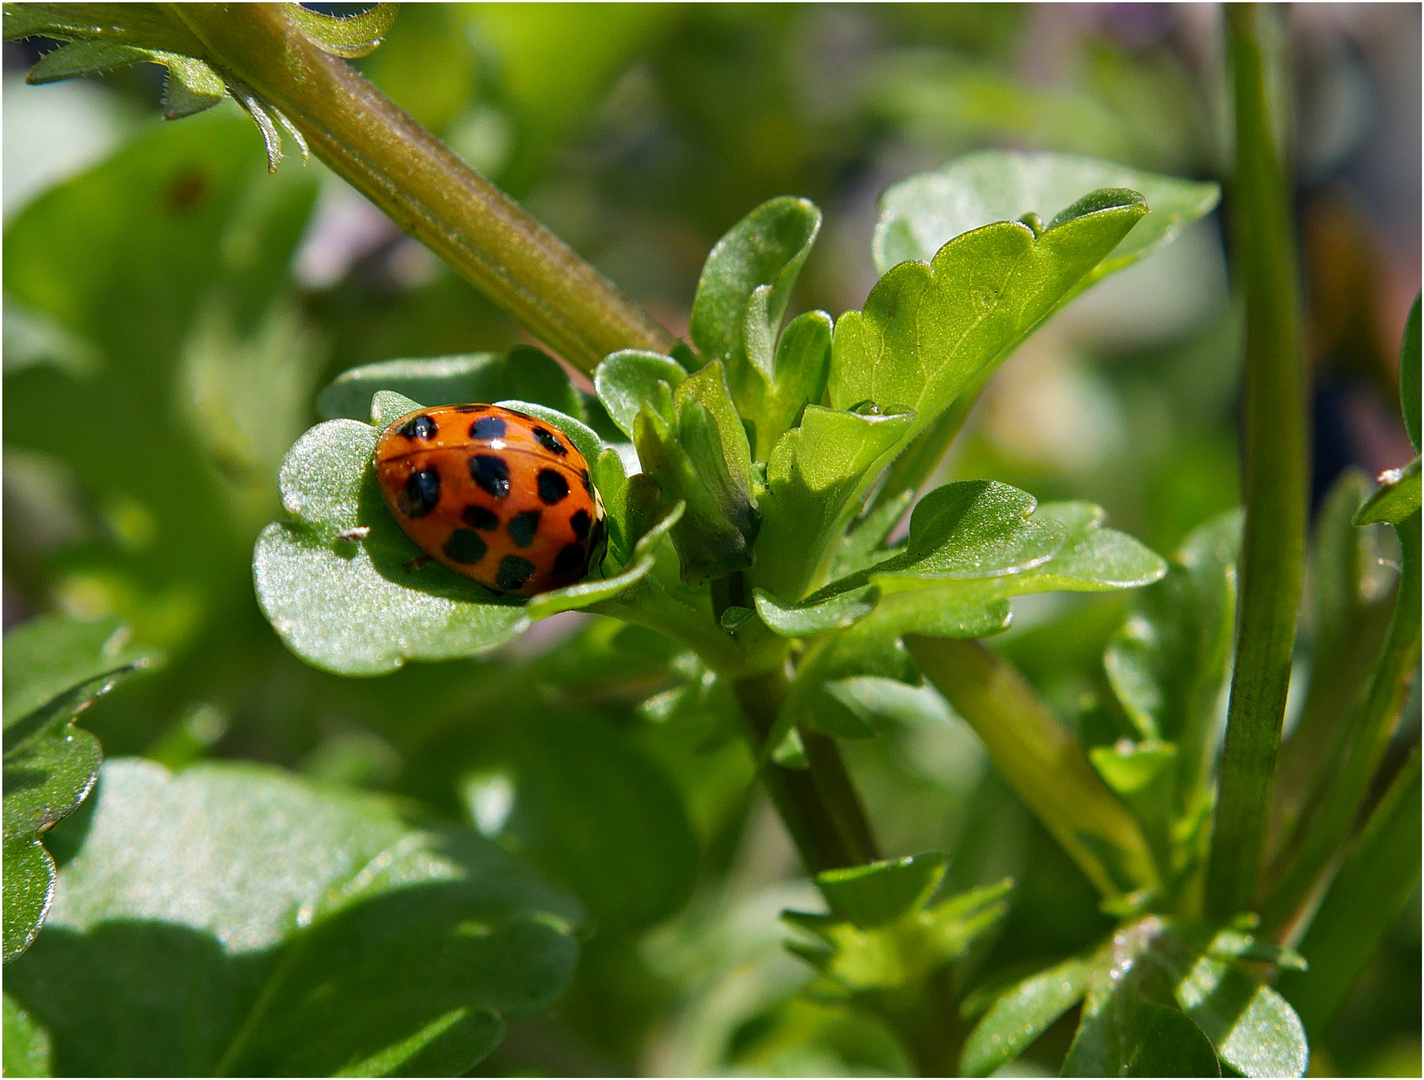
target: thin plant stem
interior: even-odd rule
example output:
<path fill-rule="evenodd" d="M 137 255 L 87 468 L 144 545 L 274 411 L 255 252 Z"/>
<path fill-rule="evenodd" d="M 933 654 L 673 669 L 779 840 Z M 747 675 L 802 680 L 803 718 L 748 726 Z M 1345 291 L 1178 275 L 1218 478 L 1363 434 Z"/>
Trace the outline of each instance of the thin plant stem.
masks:
<path fill-rule="evenodd" d="M 1280 739 L 1302 583 L 1308 471 L 1304 378 L 1298 328 L 1296 269 L 1287 181 L 1273 118 L 1274 98 L 1267 75 L 1279 56 L 1260 4 L 1227 6 L 1228 52 L 1234 80 L 1236 162 L 1232 221 L 1240 285 L 1245 293 L 1246 325 L 1244 388 L 1244 492 L 1246 511 L 1241 562 L 1237 642 L 1206 890 L 1207 913 L 1223 919 L 1253 906 L 1263 856 L 1275 764 Z"/>
<path fill-rule="evenodd" d="M 677 339 L 500 189 L 472 169 L 343 60 L 325 53 L 306 38 L 281 4 L 170 4 L 165 7 L 203 42 L 209 59 L 231 81 L 251 89 L 293 123 L 319 158 L 565 360 L 588 373 L 609 352 L 631 347 L 669 353 Z"/>

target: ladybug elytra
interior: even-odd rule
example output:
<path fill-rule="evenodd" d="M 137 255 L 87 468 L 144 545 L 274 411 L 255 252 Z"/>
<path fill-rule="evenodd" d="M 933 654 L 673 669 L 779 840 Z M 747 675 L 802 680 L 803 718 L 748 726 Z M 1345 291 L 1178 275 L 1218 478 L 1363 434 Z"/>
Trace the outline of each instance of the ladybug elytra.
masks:
<path fill-rule="evenodd" d="M 431 558 L 495 591 L 528 597 L 575 583 L 603 558 L 607 535 L 603 502 L 591 479 L 587 461 L 566 436 L 551 425 L 519 411 L 486 404 L 466 404 L 424 409 L 399 417 L 382 432 L 374 453 L 378 481 L 384 500 L 405 533 Z"/>

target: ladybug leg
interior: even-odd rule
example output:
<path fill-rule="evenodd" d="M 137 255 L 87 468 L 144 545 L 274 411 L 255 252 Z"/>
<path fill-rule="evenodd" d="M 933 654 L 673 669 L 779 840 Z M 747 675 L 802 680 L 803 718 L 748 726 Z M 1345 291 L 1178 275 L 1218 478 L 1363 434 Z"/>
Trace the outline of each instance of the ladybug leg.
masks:
<path fill-rule="evenodd" d="M 428 563 L 433 561 L 433 557 L 429 555 L 421 555 L 410 560 L 403 565 L 408 572 L 412 572 L 421 568 Z"/>

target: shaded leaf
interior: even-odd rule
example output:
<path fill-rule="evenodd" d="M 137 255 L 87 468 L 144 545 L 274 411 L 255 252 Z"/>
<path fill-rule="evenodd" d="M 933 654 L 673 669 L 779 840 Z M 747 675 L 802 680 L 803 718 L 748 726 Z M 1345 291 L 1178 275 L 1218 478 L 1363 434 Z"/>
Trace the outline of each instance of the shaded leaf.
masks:
<path fill-rule="evenodd" d="M 97 810 L 83 846 L 62 872 L 51 927 L 28 957 L 7 971 L 7 990 L 52 1036 L 57 1071 L 83 1075 L 461 1074 L 499 1043 L 504 1018 L 547 1009 L 567 985 L 577 956 L 569 928 L 580 916 L 573 901 L 533 880 L 505 853 L 468 832 L 413 826 L 390 799 L 314 787 L 268 767 L 231 764 L 198 765 L 174 777 L 150 762 L 122 760 L 105 764 Z"/>
<path fill-rule="evenodd" d="M 947 862 L 946 856 L 936 852 L 842 869 L 824 871 L 816 876 L 816 882 L 834 914 L 863 930 L 872 929 L 894 921 L 911 911 L 922 907 L 943 879 Z"/>
<path fill-rule="evenodd" d="M 961 1074 L 968 1076 L 986 1076 L 1019 1055 L 1050 1026 L 1083 998 L 1087 986 L 1090 963 L 1088 959 L 1075 957 L 1020 981 L 998 997 L 968 1035 L 960 1059 Z"/>
<path fill-rule="evenodd" d="M 1124 187 L 1141 193 L 1150 209 L 1139 225 L 1086 276 L 1083 287 L 1139 259 L 1174 239 L 1185 226 L 1209 213 L 1219 201 L 1220 189 L 1216 183 L 1191 181 L 1128 168 L 1110 162 L 1069 154 L 988 150 L 964 155 L 935 170 L 902 180 L 884 192 L 872 247 L 878 271 L 883 274 L 899 262 L 914 259 L 927 261 L 946 241 L 996 221 L 1016 221 L 1033 212 L 1047 222 L 1091 190 Z"/>
<path fill-rule="evenodd" d="M 1118 189 L 1100 197 L 1091 196 L 1070 207 L 1039 237 L 1025 224 L 1009 222 L 988 225 L 954 238 L 939 249 L 930 263 L 900 263 L 885 274 L 870 293 L 863 310 L 844 313 L 836 323 L 829 387 L 830 403 L 836 408 L 853 409 L 869 400 L 885 412 L 915 411 L 916 422 L 903 438 L 907 441 L 935 420 L 961 392 L 981 379 L 1069 296 L 1082 277 L 1100 263 L 1148 211 L 1137 193 Z"/>
<path fill-rule="evenodd" d="M 110 40 L 97 39 L 66 44 L 44 55 L 29 71 L 25 82 L 38 85 L 85 75 L 104 73 L 117 67 L 139 62 L 159 62 L 152 51 Z"/>
<path fill-rule="evenodd" d="M 288 5 L 288 14 L 307 38 L 324 51 L 333 55 L 349 59 L 359 58 L 374 52 L 393 25 L 399 10 L 399 3 L 377 3 L 365 11 L 355 15 L 340 17 L 320 13 L 297 4 Z"/>
<path fill-rule="evenodd" d="M 371 416 L 371 402 L 376 391 L 393 391 L 429 407 L 467 403 L 494 403 L 507 398 L 539 403 L 586 423 L 588 418 L 581 399 L 563 368 L 542 350 L 521 344 L 503 352 L 485 352 L 436 357 L 387 360 L 347 370 L 319 393 L 316 405 L 325 419 L 346 418 L 365 421 Z"/>
<path fill-rule="evenodd" d="M 123 646 L 128 634 L 117 619 L 86 621 L 63 617 L 39 617 L 19 626 L 5 637 L 4 788 L 4 960 L 7 964 L 31 945 L 43 922 L 53 895 L 55 865 L 38 836 L 74 811 L 88 794 L 97 776 L 101 750 L 95 736 L 72 725 L 78 714 L 127 675 L 153 663 L 149 654 Z"/>
<path fill-rule="evenodd" d="M 51 1077 L 51 1042 L 47 1032 L 7 994 L 3 997 L 3 1072 L 6 1077 Z"/>

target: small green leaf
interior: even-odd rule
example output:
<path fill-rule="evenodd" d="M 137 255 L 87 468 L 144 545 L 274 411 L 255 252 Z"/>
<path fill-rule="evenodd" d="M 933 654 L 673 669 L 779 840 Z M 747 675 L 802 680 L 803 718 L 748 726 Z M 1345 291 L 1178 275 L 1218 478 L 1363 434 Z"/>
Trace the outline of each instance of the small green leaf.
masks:
<path fill-rule="evenodd" d="M 929 264 L 907 261 L 891 268 L 872 290 L 862 311 L 842 314 L 835 327 L 829 389 L 831 406 L 851 410 L 869 401 L 885 412 L 916 411 L 915 424 L 904 436 L 906 442 L 931 423 L 969 386 L 982 382 L 990 370 L 1069 297 L 1082 278 L 1098 265 L 1148 212 L 1143 199 L 1133 192 L 1111 192 L 1108 200 L 1083 202 L 1081 215 L 1059 220 L 1039 237 L 1022 223 L 1004 222 L 984 226 L 947 241 Z"/>
<path fill-rule="evenodd" d="M 164 95 L 164 117 L 170 120 L 182 118 L 201 112 L 218 104 L 226 94 L 226 84 L 220 76 L 204 62 L 190 57 L 172 56 L 167 60 L 168 74 Z"/>
<path fill-rule="evenodd" d="M 198 56 L 203 53 L 204 45 L 180 19 L 172 18 L 160 5 L 143 3 L 121 5 L 85 3 L 11 3 L 4 6 L 3 35 L 6 41 L 35 36 L 44 36 L 63 41 L 78 41 L 101 39 L 188 56 Z"/>
<path fill-rule="evenodd" d="M 6 993 L 3 999 L 3 1074 L 8 1077 L 47 1077 L 53 1075 L 51 1063 L 52 1044 L 48 1033 Z"/>
<path fill-rule="evenodd" d="M 115 618 L 91 621 L 60 617 L 38 617 L 20 625 L 5 638 L 4 719 L 4 960 L 7 964 L 31 945 L 43 922 L 53 894 L 55 866 L 38 836 L 74 811 L 87 796 L 97 775 L 101 753 L 95 736 L 72 725 L 78 714 L 127 675 L 150 665 L 153 658 L 142 651 L 126 648 L 127 632 Z"/>
<path fill-rule="evenodd" d="M 313 11 L 294 2 L 285 6 L 289 15 L 306 37 L 324 51 L 336 56 L 351 59 L 363 57 L 374 52 L 393 25 L 399 10 L 399 3 L 378 3 L 360 14 L 343 17 L 332 16 Z"/>
<path fill-rule="evenodd" d="M 468 831 L 413 825 L 406 805 L 381 797 L 313 786 L 269 767 L 231 763 L 198 765 L 174 776 L 150 762 L 130 759 L 105 764 L 95 813 L 82 847 L 62 871 L 50 926 L 31 952 L 7 970 L 6 988 L 53 1040 L 55 1057 L 82 1075 L 461 1075 L 499 1043 L 505 1018 L 547 1010 L 568 983 L 578 954 L 571 931 L 581 916 L 573 899 L 538 883 L 511 856 Z"/>
<path fill-rule="evenodd" d="M 1050 1026 L 1083 998 L 1087 985 L 1090 966 L 1088 959 L 1075 957 L 1020 981 L 996 999 L 966 1039 L 960 1060 L 960 1072 L 966 1076 L 986 1076 L 1022 1053 Z"/>
<path fill-rule="evenodd" d="M 657 413 L 667 419 L 673 415 L 672 394 L 686 378 L 686 372 L 674 359 L 657 353 L 635 350 L 626 350 L 613 353 L 600 362 L 594 373 L 594 384 L 600 398 L 612 419 L 629 438 L 633 437 L 635 418 L 645 402 L 649 402 Z"/>
<path fill-rule="evenodd" d="M 1401 410 L 1407 432 L 1417 453 L 1420 448 L 1421 379 L 1421 322 L 1420 297 L 1418 293 L 1408 315 L 1401 345 L 1400 364 L 1400 382 Z"/>
<path fill-rule="evenodd" d="M 922 907 L 943 879 L 947 863 L 947 857 L 938 852 L 823 872 L 816 876 L 816 882 L 835 915 L 864 931 L 895 921 L 911 911 Z"/>
<path fill-rule="evenodd" d="M 1108 188 L 1127 188 L 1141 193 L 1150 209 L 1148 216 L 1088 276 L 1085 285 L 1130 264 L 1171 241 L 1187 225 L 1213 210 L 1221 194 L 1216 183 L 1191 181 L 1127 168 L 1113 163 L 1075 155 L 991 150 L 964 155 L 934 171 L 915 175 L 888 188 L 883 195 L 872 248 L 877 268 L 882 275 L 899 262 L 914 259 L 927 261 L 948 240 L 992 222 L 1018 220 L 1033 211 L 1043 220 L 1050 220 L 1089 191 Z"/>
<path fill-rule="evenodd" d="M 541 349 L 520 345 L 503 352 L 486 352 L 436 357 L 389 360 L 353 368 L 343 373 L 320 393 L 317 402 L 321 415 L 329 420 L 342 417 L 365 421 L 370 415 L 372 396 L 379 390 L 394 391 L 430 407 L 449 404 L 490 403 L 509 398 L 542 404 L 586 423 L 588 418 L 581 399 L 564 369 Z"/>
<path fill-rule="evenodd" d="M 822 564 L 856 506 L 858 492 L 863 492 L 913 421 L 913 415 L 868 415 L 807 405 L 800 426 L 782 436 L 767 466 L 768 493 L 764 500 L 762 527 L 758 541 L 755 582 L 777 596 L 799 598 Z"/>
<path fill-rule="evenodd" d="M 672 532 L 684 579 L 692 584 L 746 567 L 751 562 L 751 546 L 760 526 L 748 441 L 728 392 L 721 363 L 715 360 L 684 380 L 673 393 L 671 417 L 658 413 L 653 402 L 645 402 L 635 419 L 634 439 L 645 473 L 658 484 L 665 501 L 685 501 L 687 510 Z"/>
<path fill-rule="evenodd" d="M 44 55 L 31 69 L 26 78 L 27 83 L 39 85 L 85 75 L 105 73 L 118 67 L 140 62 L 159 62 L 152 51 L 109 40 L 98 39 L 67 44 Z"/>
<path fill-rule="evenodd" d="M 879 597 L 879 589 L 871 584 L 831 595 L 822 601 L 791 605 L 786 605 L 763 589 L 754 589 L 756 612 L 775 633 L 785 637 L 809 637 L 832 630 L 848 627 L 873 610 Z"/>
<path fill-rule="evenodd" d="M 1404 469 L 1392 469 L 1380 474 L 1378 481 L 1381 486 L 1368 498 L 1354 517 L 1354 524 L 1360 526 L 1377 522 L 1397 523 L 1420 511 L 1421 502 L 1420 457 L 1416 456 Z"/>
<path fill-rule="evenodd" d="M 748 361 L 769 380 L 773 373 L 769 366 L 757 367 L 757 360 L 768 366 L 772 358 L 769 349 L 756 358 L 748 357 L 746 334 L 754 295 L 760 287 L 755 323 L 773 336 L 779 328 L 793 287 L 822 223 L 820 210 L 806 199 L 784 196 L 772 199 L 753 210 L 727 232 L 710 251 L 697 288 L 691 316 L 690 337 L 706 361 L 722 361 L 733 381 L 742 378 Z"/>
<path fill-rule="evenodd" d="M 756 460 L 767 460 L 783 434 L 795 424 L 806 406 L 820 404 L 827 379 L 831 355 L 832 321 L 824 311 L 811 311 L 794 318 L 780 335 L 769 377 L 747 378 L 741 390 L 733 388 L 733 396 L 753 432 L 753 455 Z"/>

